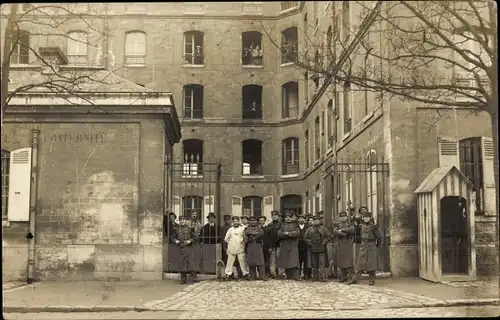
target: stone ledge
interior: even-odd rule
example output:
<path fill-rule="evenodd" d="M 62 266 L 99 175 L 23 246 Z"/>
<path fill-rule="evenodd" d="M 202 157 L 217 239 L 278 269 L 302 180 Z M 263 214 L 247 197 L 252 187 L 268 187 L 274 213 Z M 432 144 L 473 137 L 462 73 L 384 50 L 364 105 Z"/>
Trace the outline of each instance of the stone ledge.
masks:
<path fill-rule="evenodd" d="M 158 311 L 159 309 L 150 307 L 134 306 L 110 306 L 104 305 L 100 306 L 95 306 L 3 306 L 3 313 L 28 313 L 51 312 L 55 313 L 82 312 L 117 312 L 134 311 L 138 312 L 147 311 Z"/>

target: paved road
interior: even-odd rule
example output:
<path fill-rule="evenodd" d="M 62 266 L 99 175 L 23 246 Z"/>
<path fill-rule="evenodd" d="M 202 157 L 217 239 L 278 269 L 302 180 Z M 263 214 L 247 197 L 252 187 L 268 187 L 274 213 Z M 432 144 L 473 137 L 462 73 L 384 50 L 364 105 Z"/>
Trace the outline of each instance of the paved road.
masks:
<path fill-rule="evenodd" d="M 77 320 L 90 319 L 285 319 L 296 318 L 300 319 L 323 318 L 411 318 L 434 317 L 494 317 L 500 315 L 500 306 L 479 306 L 477 307 L 406 308 L 400 309 L 378 309 L 369 311 L 365 310 L 335 311 L 276 311 L 244 312 L 228 314 L 224 313 L 190 312 L 170 312 L 166 311 L 152 312 L 127 312 L 105 313 L 74 313 L 70 315 L 63 313 L 29 313 L 5 314 L 3 319 L 16 320 L 62 320 L 73 319 Z"/>

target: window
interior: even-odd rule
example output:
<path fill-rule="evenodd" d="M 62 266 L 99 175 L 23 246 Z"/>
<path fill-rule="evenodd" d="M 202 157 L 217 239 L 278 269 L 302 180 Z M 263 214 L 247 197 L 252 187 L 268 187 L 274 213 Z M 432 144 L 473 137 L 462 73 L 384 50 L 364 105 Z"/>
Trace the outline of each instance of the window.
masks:
<path fill-rule="evenodd" d="M 197 218 L 200 222 L 202 220 L 203 208 L 203 198 L 198 196 L 187 196 L 182 199 L 183 209 L 183 215 L 186 217 L 191 217 L 193 212 L 197 212 Z"/>
<path fill-rule="evenodd" d="M 184 91 L 184 118 L 191 119 L 203 119 L 203 97 L 204 89 L 202 85 L 193 84 L 189 84 L 184 86 L 183 93 Z"/>
<path fill-rule="evenodd" d="M 260 32 L 252 31 L 242 33 L 242 64 L 246 66 L 251 65 L 259 65 L 257 66 L 263 65 L 262 35 Z"/>
<path fill-rule="evenodd" d="M 309 133 L 307 129 L 305 132 L 304 141 L 305 147 L 305 162 L 306 168 L 308 168 L 310 164 L 309 159 Z"/>
<path fill-rule="evenodd" d="M 183 176 L 188 177 L 197 177 L 203 175 L 202 165 L 203 159 L 203 141 L 195 139 L 189 139 L 183 141 L 183 153 L 184 157 L 183 162 Z"/>
<path fill-rule="evenodd" d="M 484 183 L 483 154 L 481 141 L 481 137 L 471 137 L 459 141 L 460 170 L 474 185 L 477 189 L 476 202 L 477 211 L 483 211 L 483 199 L 482 194 Z"/>
<path fill-rule="evenodd" d="M 281 11 L 283 11 L 289 9 L 294 8 L 298 6 L 298 2 L 296 1 L 283 1 L 285 2 L 281 2 Z"/>
<path fill-rule="evenodd" d="M 302 198 L 300 195 L 290 194 L 292 195 L 288 195 L 282 196 L 280 200 L 281 204 L 281 209 L 280 207 L 282 213 L 289 213 L 302 214 Z"/>
<path fill-rule="evenodd" d="M 72 31 L 67 34 L 68 39 L 67 42 L 67 55 L 68 59 L 71 64 L 88 64 L 88 34 L 83 31 Z"/>
<path fill-rule="evenodd" d="M 333 101 L 334 100 L 330 99 L 327 106 L 327 116 L 326 114 L 327 120 L 327 130 L 328 146 L 329 148 L 332 147 L 333 143 L 333 134 L 334 136 L 333 127 L 333 119 L 334 115 L 333 108 Z"/>
<path fill-rule="evenodd" d="M 320 156 L 320 118 L 318 115 L 315 120 L 314 133 L 314 137 L 315 155 L 315 160 L 318 160 Z"/>
<path fill-rule="evenodd" d="M 348 210 L 353 199 L 353 184 L 352 167 L 349 165 L 347 165 L 344 170 L 345 171 L 344 190 L 344 195 L 343 199 L 345 202 L 345 210 Z"/>
<path fill-rule="evenodd" d="M 29 64 L 30 38 L 30 34 L 28 31 L 15 29 L 13 32 L 13 37 L 11 45 L 12 46 L 11 63 L 14 64 Z"/>
<path fill-rule="evenodd" d="M 350 5 L 349 1 L 342 1 L 342 38 L 345 44 L 346 43 L 350 40 L 350 29 L 351 25 L 350 12 Z"/>
<path fill-rule="evenodd" d="M 366 160 L 368 168 L 366 186 L 367 184 L 367 198 L 368 196 L 367 203 L 368 211 L 372 212 L 374 221 L 377 221 L 378 208 L 377 197 L 377 156 L 375 150 L 370 150 L 366 156 Z"/>
<path fill-rule="evenodd" d="M 2 220 L 7 220 L 8 218 L 7 212 L 8 204 L 9 187 L 10 159 L 10 152 L 2 149 L 1 152 L 1 172 L 2 182 L 1 186 L 2 192 L 2 201 L 1 205 L 2 209 Z"/>
<path fill-rule="evenodd" d="M 203 46 L 203 42 L 204 36 L 203 32 L 197 31 L 189 31 L 184 33 L 184 58 L 186 64 L 197 65 L 203 65 L 204 63 Z"/>
<path fill-rule="evenodd" d="M 259 175 L 263 173 L 262 166 L 262 141 L 253 139 L 249 139 L 242 142 L 243 156 L 243 175 Z"/>
<path fill-rule="evenodd" d="M 299 138 L 288 138 L 283 141 L 283 167 L 282 172 L 284 175 L 289 174 L 299 174 Z"/>
<path fill-rule="evenodd" d="M 251 216 L 260 217 L 262 214 L 262 206 L 263 202 L 261 197 L 253 196 L 249 196 L 247 197 L 243 197 L 242 202 L 242 206 L 243 210 L 242 215 L 247 217 Z"/>
<path fill-rule="evenodd" d="M 294 118 L 298 117 L 299 105 L 298 83 L 294 81 L 286 83 L 282 86 L 282 118 Z"/>
<path fill-rule="evenodd" d="M 320 186 L 321 185 L 317 184 L 315 190 L 315 197 L 314 202 L 315 206 L 314 210 L 316 211 L 313 213 L 318 214 L 321 210 L 321 195 Z"/>
<path fill-rule="evenodd" d="M 298 56 L 298 33 L 296 27 L 290 27 L 282 32 L 282 59 L 281 63 L 283 64 L 293 62 L 297 60 Z"/>
<path fill-rule="evenodd" d="M 352 125 L 352 121 L 351 117 L 352 111 L 352 95 L 350 83 L 346 81 L 344 84 L 343 98 L 344 116 L 344 134 L 346 134 L 351 131 Z"/>
<path fill-rule="evenodd" d="M 145 65 L 146 47 L 146 34 L 141 31 L 131 31 L 126 33 L 125 63 L 127 65 Z"/>
<path fill-rule="evenodd" d="M 256 85 L 246 85 L 242 87 L 242 119 L 262 119 L 262 86 Z"/>

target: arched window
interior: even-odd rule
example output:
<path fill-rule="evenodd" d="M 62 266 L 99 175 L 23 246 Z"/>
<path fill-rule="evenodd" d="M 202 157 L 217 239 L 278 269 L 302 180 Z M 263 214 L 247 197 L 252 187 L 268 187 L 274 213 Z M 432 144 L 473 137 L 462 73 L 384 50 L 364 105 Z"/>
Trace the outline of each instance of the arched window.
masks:
<path fill-rule="evenodd" d="M 242 65 L 263 65 L 263 58 L 262 37 L 262 33 L 255 31 L 250 31 L 246 32 L 243 32 L 242 37 Z"/>
<path fill-rule="evenodd" d="M 333 101 L 331 98 L 328 102 L 327 109 L 327 130 L 328 138 L 327 136 L 328 142 L 328 146 L 329 148 L 333 146 L 333 140 L 334 130 L 333 125 L 334 121 L 333 117 L 334 117 Z"/>
<path fill-rule="evenodd" d="M 200 31 L 196 31 L 192 30 L 193 31 L 188 31 L 184 33 L 184 58 L 186 64 L 195 65 L 204 65 L 204 33 Z"/>
<path fill-rule="evenodd" d="M 368 168 L 367 177 L 367 203 L 368 211 L 372 212 L 374 220 L 377 221 L 378 206 L 377 199 L 377 156 L 375 150 L 370 150 L 366 156 L 366 160 Z"/>
<path fill-rule="evenodd" d="M 295 194 L 292 194 L 288 195 L 282 196 L 280 200 L 281 204 L 281 210 L 279 210 L 283 213 L 289 213 L 302 214 L 302 197 L 299 195 Z"/>
<path fill-rule="evenodd" d="M 13 37 L 11 45 L 12 48 L 11 61 L 12 64 L 29 64 L 30 40 L 30 34 L 28 31 L 15 29 L 13 33 Z"/>
<path fill-rule="evenodd" d="M 189 139 L 182 142 L 183 148 L 183 176 L 190 177 L 197 177 L 203 175 L 203 170 L 202 166 L 203 162 L 203 141 L 195 139 Z"/>
<path fill-rule="evenodd" d="M 286 82 L 282 87 L 282 118 L 294 118 L 298 117 L 299 105 L 298 82 L 294 81 Z"/>
<path fill-rule="evenodd" d="M 88 36 L 87 32 L 83 31 L 72 31 L 67 34 L 67 55 L 68 59 L 71 64 L 88 64 Z"/>
<path fill-rule="evenodd" d="M 242 142 L 243 163 L 242 174 L 245 175 L 259 175 L 263 173 L 262 162 L 262 141 L 253 139 L 249 139 Z"/>
<path fill-rule="evenodd" d="M 297 61 L 298 55 L 298 34 L 297 27 L 291 27 L 286 29 L 282 33 L 282 59 L 281 63 L 283 64 Z"/>
<path fill-rule="evenodd" d="M 203 216 L 203 198 L 199 196 L 186 196 L 182 199 L 183 209 L 183 215 L 186 217 L 191 217 L 194 211 L 195 212 L 196 212 L 198 221 L 201 221 Z"/>
<path fill-rule="evenodd" d="M 183 90 L 184 100 L 184 118 L 191 119 L 203 119 L 203 108 L 204 92 L 204 88 L 202 85 L 194 84 L 189 84 L 184 86 Z"/>
<path fill-rule="evenodd" d="M 247 197 L 243 197 L 242 202 L 242 211 L 243 209 L 242 215 L 247 217 L 251 216 L 260 217 L 262 214 L 263 199 L 261 197 L 253 196 L 249 196 Z"/>
<path fill-rule="evenodd" d="M 282 173 L 283 175 L 292 174 L 299 174 L 299 138 L 288 138 L 283 141 L 283 156 L 282 154 L 283 164 Z"/>
<path fill-rule="evenodd" d="M 145 65 L 146 47 L 146 33 L 141 31 L 130 31 L 126 33 L 125 63 L 127 65 Z"/>
<path fill-rule="evenodd" d="M 242 87 L 242 119 L 262 119 L 262 86 L 258 85 L 246 85 Z"/>

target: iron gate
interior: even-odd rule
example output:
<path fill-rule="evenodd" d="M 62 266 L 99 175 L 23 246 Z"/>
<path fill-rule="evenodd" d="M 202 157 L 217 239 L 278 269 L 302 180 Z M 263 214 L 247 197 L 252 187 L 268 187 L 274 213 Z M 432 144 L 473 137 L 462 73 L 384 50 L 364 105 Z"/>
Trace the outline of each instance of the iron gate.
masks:
<path fill-rule="evenodd" d="M 199 242 L 193 245 L 195 249 L 194 259 L 197 272 L 205 274 L 215 274 L 219 276 L 218 264 L 222 259 L 222 250 L 220 201 L 221 188 L 220 184 L 221 178 L 221 164 L 217 162 L 200 162 L 197 156 L 192 155 L 186 157 L 182 163 L 167 161 L 165 165 L 165 212 L 173 212 L 177 218 L 175 222 L 170 220 L 168 215 L 164 215 L 163 270 L 169 273 L 177 273 L 178 269 L 176 265 L 180 254 L 179 247 L 171 242 L 170 235 L 178 222 L 178 218 L 182 215 L 190 218 L 189 222 L 198 234 Z M 208 221 L 208 213 L 215 213 L 215 230 L 206 232 L 203 227 Z"/>
<path fill-rule="evenodd" d="M 390 242 L 389 227 L 389 222 L 390 214 L 387 196 L 389 193 L 388 185 L 389 173 L 389 164 L 382 162 L 376 162 L 373 157 L 367 157 L 367 161 L 342 161 L 338 160 L 328 165 L 325 172 L 325 185 L 331 196 L 325 203 L 325 209 L 331 208 L 332 219 L 336 219 L 341 211 L 347 211 L 351 215 L 362 206 L 366 206 L 370 212 L 372 212 L 375 220 L 383 237 L 383 241 L 379 248 L 378 261 L 378 269 L 381 271 L 389 271 L 389 246 Z"/>

